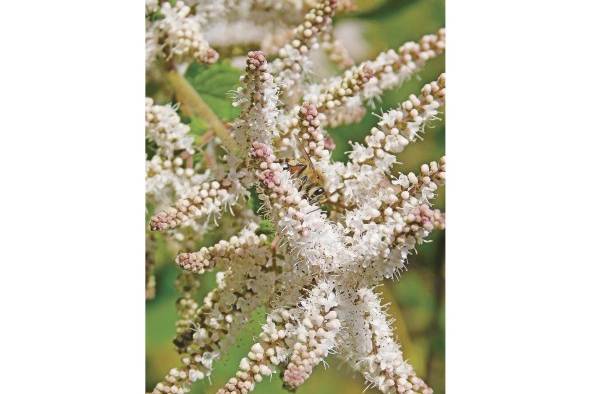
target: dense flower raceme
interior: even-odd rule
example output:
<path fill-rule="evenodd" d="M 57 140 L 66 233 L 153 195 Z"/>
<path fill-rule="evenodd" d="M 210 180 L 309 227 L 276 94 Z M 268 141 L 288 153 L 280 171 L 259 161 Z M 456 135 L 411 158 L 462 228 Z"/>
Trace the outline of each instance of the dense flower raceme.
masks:
<path fill-rule="evenodd" d="M 181 1 L 173 3 L 165 2 L 160 5 L 155 1 L 149 1 L 146 6 L 147 22 L 146 47 L 146 61 L 148 65 L 160 54 L 168 59 L 172 58 L 178 61 L 194 60 L 204 63 L 212 63 L 218 60 L 218 53 L 211 48 L 203 36 L 199 15 L 191 15 L 191 8 Z"/>
<path fill-rule="evenodd" d="M 257 45 L 269 53 L 279 54 L 279 58 L 274 65 L 287 86 L 296 83 L 309 62 L 307 52 L 321 43 L 323 48 L 330 58 L 345 66 L 351 63 L 350 57 L 340 41 L 331 34 L 331 17 L 338 11 L 345 12 L 355 9 L 350 0 L 293 0 L 283 1 L 261 0 L 244 0 L 168 1 L 146 0 L 146 63 L 149 68 L 157 58 L 179 62 L 191 60 L 206 64 L 216 62 L 220 56 L 217 49 L 221 52 L 232 52 L 233 48 Z"/>
<path fill-rule="evenodd" d="M 445 180 L 445 158 L 422 165 L 414 172 L 404 174 L 393 171 L 397 156 L 408 144 L 417 141 L 429 123 L 437 120 L 445 101 L 445 74 L 424 86 L 420 92 L 384 114 L 362 143 L 352 145 L 348 163 L 332 162 L 330 152 L 331 142 L 325 129 L 334 123 L 356 121 L 342 117 L 405 80 L 423 64 L 444 51 L 444 30 L 380 55 L 374 60 L 351 66 L 339 77 L 313 84 L 303 77 L 313 64 L 307 56 L 331 36 L 331 18 L 343 2 L 315 0 L 297 11 L 303 16 L 271 64 L 260 50 L 249 52 L 234 104 L 242 111 L 229 127 L 229 134 L 245 154 L 237 156 L 229 152 L 211 168 L 190 161 L 195 149 L 187 127 L 179 119 L 175 107 L 155 105 L 151 99 L 146 100 L 146 136 L 156 147 L 156 153 L 147 160 L 147 195 L 157 211 L 150 220 L 149 229 L 176 236 L 185 229 L 206 229 L 229 218 L 232 223 L 222 229 L 242 228 L 228 239 L 192 252 L 189 242 L 183 242 L 175 263 L 183 270 L 176 284 L 179 291 L 175 345 L 181 360 L 154 388 L 153 393 L 188 393 L 192 383 L 209 375 L 217 359 L 230 347 L 237 332 L 258 306 L 269 310 L 258 339 L 219 393 L 248 393 L 266 376 L 279 372 L 285 387 L 294 390 L 306 381 L 317 365 L 333 352 L 362 374 L 369 384 L 386 393 L 433 393 L 403 358 L 375 288 L 380 282 L 400 274 L 408 257 L 434 230 L 444 229 L 444 215 L 431 204 Z M 223 16 L 260 11 L 263 0 L 250 2 L 240 12 L 229 7 L 232 2 L 203 2 L 207 7 L 175 3 L 179 16 L 201 18 L 203 27 Z M 194 299 L 200 274 L 216 270 L 217 285 L 200 304 Z M 173 6 L 155 2 L 146 6 L 155 24 L 169 17 L 161 8 Z M 257 192 L 265 221 L 253 213 L 247 202 L 253 190 Z M 173 41 L 165 51 L 185 44 Z M 227 9 L 215 8 L 222 3 L 229 5 Z"/>

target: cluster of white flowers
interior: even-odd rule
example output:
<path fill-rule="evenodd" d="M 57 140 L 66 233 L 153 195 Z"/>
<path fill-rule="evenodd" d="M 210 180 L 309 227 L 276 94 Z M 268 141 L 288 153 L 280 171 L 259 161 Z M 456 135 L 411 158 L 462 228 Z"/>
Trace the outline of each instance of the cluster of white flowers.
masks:
<path fill-rule="evenodd" d="M 164 106 L 154 105 L 152 98 L 146 98 L 146 133 L 148 138 L 155 142 L 158 147 L 160 156 L 171 159 L 177 150 L 185 150 L 191 153 L 195 152 L 192 150 L 193 139 L 189 134 L 190 128 L 186 125 L 180 122 L 180 119 L 175 110 L 170 105 Z"/>
<path fill-rule="evenodd" d="M 434 58 L 442 53 L 445 47 L 445 30 L 441 29 L 435 34 L 431 34 L 423 36 L 418 43 L 412 42 L 408 42 L 402 45 L 397 52 L 390 50 L 381 53 L 375 60 L 362 63 L 362 67 L 367 67 L 372 70 L 374 75 L 364 87 L 361 97 L 364 101 L 373 99 L 381 95 L 384 90 L 391 89 L 397 86 L 420 68 L 429 60 Z"/>
<path fill-rule="evenodd" d="M 216 181 L 202 183 L 193 187 L 188 194 L 176 201 L 175 205 L 154 215 L 150 221 L 150 229 L 159 231 L 172 229 L 191 220 L 205 218 L 215 217 L 219 216 L 224 208 L 229 207 L 237 203 L 240 195 L 244 194 L 244 189 L 240 184 L 226 178 L 220 182 Z"/>
<path fill-rule="evenodd" d="M 336 175 L 329 177 L 331 181 L 329 188 L 333 202 L 339 202 L 349 209 L 368 202 L 367 198 L 360 199 L 360 195 L 376 197 L 374 201 L 381 201 L 393 203 L 398 200 L 400 191 L 395 188 L 395 183 L 391 182 L 392 178 L 391 169 L 396 162 L 396 155 L 403 151 L 408 144 L 417 140 L 427 124 L 434 119 L 445 101 L 445 74 L 441 74 L 438 79 L 425 85 L 422 89 L 419 97 L 412 95 L 396 109 L 391 110 L 383 114 L 376 127 L 372 128 L 369 135 L 365 137 L 365 144 L 356 143 L 352 145 L 352 150 L 349 154 L 350 162 L 346 163 L 336 163 L 326 168 L 325 172 Z"/>
<path fill-rule="evenodd" d="M 256 383 L 261 382 L 264 376 L 268 376 L 272 374 L 274 367 L 285 362 L 288 354 L 288 345 L 286 340 L 290 332 L 293 332 L 295 328 L 293 316 L 295 312 L 282 309 L 271 312 L 267 317 L 267 322 L 262 327 L 262 331 L 259 337 L 259 341 L 252 346 L 247 356 L 240 361 L 239 370 L 234 377 L 229 380 L 222 389 L 218 390 L 217 394 L 223 394 L 246 393 L 253 390 Z"/>
<path fill-rule="evenodd" d="M 156 149 L 153 156 L 146 161 L 146 192 L 148 201 L 154 205 L 156 209 L 160 209 L 171 204 L 175 200 L 189 192 L 193 186 L 199 185 L 209 177 L 208 173 L 198 174 L 192 162 L 192 157 L 195 153 L 193 137 L 189 134 L 190 128 L 182 123 L 175 109 L 170 105 L 155 105 L 151 98 L 146 98 L 146 120 L 145 127 L 147 140 L 155 144 Z"/>
<path fill-rule="evenodd" d="M 264 234 L 257 235 L 255 232 L 259 226 L 255 223 L 251 223 L 236 236 L 232 236 L 229 241 L 223 240 L 208 248 L 204 247 L 197 252 L 187 253 L 182 253 L 177 256 L 176 262 L 184 270 L 201 274 L 214 268 L 226 270 L 235 259 L 242 260 L 246 259 L 259 260 L 264 260 L 269 258 L 269 249 L 265 243 L 268 237 Z"/>
<path fill-rule="evenodd" d="M 254 142 L 251 154 L 258 164 L 257 174 L 261 187 L 261 198 L 269 211 L 269 215 L 276 224 L 280 233 L 284 235 L 297 255 L 309 266 L 318 267 L 321 271 L 332 270 L 352 259 L 353 251 L 346 250 L 342 227 L 328 221 L 324 212 L 301 195 L 289 173 L 281 168 L 269 146 Z"/>
<path fill-rule="evenodd" d="M 395 159 L 394 154 L 401 153 L 409 142 L 415 141 L 427 122 L 436 116 L 439 108 L 443 105 L 445 96 L 445 74 L 441 74 L 438 80 L 424 86 L 420 97 L 413 95 L 398 108 L 385 113 L 376 127 L 372 128 L 369 136 L 365 139 L 367 146 L 365 147 L 360 144 L 354 144 L 351 159 L 355 163 L 360 164 L 371 162 L 380 169 L 387 170 L 393 163 Z"/>
<path fill-rule="evenodd" d="M 227 152 L 219 167 L 210 169 L 218 178 L 214 181 L 205 168 L 198 176 L 207 177 L 194 184 L 171 205 L 155 214 L 150 221 L 151 231 L 168 231 L 181 228 L 201 218 L 221 219 L 224 207 L 252 213 L 248 205 L 249 190 L 256 190 L 266 220 L 262 221 L 252 214 L 239 217 L 243 229 L 228 239 L 194 252 L 183 250 L 175 260 L 184 273 L 180 276 L 176 346 L 181 360 L 154 389 L 153 393 L 189 393 L 191 383 L 210 374 L 215 360 L 227 349 L 241 325 L 259 305 L 270 311 L 257 341 L 239 364 L 237 373 L 217 393 L 249 393 L 262 378 L 279 371 L 285 386 L 295 390 L 330 353 L 335 353 L 363 374 L 368 383 L 387 393 L 433 393 L 405 360 L 373 288 L 383 280 L 400 274 L 408 255 L 436 229 L 444 229 L 444 215 L 430 204 L 445 181 L 445 159 L 422 165 L 416 173 L 393 174 L 396 157 L 408 143 L 416 141 L 427 123 L 437 118 L 445 100 L 445 74 L 425 85 L 418 96 L 412 95 L 398 107 L 386 112 L 362 144 L 354 144 L 347 164 L 330 160 L 331 142 L 325 128 L 335 122 L 354 121 L 364 103 L 396 85 L 444 49 L 444 30 L 422 38 L 419 43 L 404 44 L 398 51 L 386 51 L 373 60 L 349 68 L 340 76 L 317 84 L 303 79 L 309 64 L 308 51 L 331 35 L 333 13 L 347 2 L 319 0 L 302 7 L 307 12 L 271 65 L 261 51 L 249 51 L 235 102 L 242 112 L 227 131 L 241 152 Z M 171 106 L 154 110 L 150 100 L 150 114 L 147 118 L 147 136 L 157 144 L 174 167 L 180 151 L 192 152 L 192 143 Z M 238 2 L 224 1 L 228 9 L 216 7 L 223 2 L 210 0 L 194 5 L 206 22 L 237 13 Z M 210 292 L 200 307 L 193 298 L 200 273 L 217 270 L 218 287 Z M 263 7 L 264 0 L 244 2 L 244 14 Z"/>
<path fill-rule="evenodd" d="M 323 34 L 322 39 L 322 47 L 326 52 L 330 60 L 334 62 L 339 68 L 344 69 L 353 66 L 354 62 L 346 47 L 340 40 L 336 38 L 334 33 L 332 30 L 328 30 Z"/>
<path fill-rule="evenodd" d="M 206 64 L 216 62 L 219 56 L 217 49 L 221 52 L 231 52 L 236 48 L 258 46 L 267 53 L 279 54 L 283 61 L 278 61 L 276 66 L 285 69 L 286 84 L 295 82 L 304 64 L 308 64 L 306 50 L 316 46 L 316 42 L 309 41 L 309 30 L 319 28 L 323 30 L 329 26 L 330 20 L 317 21 L 317 17 L 322 17 L 324 12 L 332 14 L 336 11 L 346 12 L 355 9 L 351 0 L 293 0 L 281 1 L 259 0 L 205 0 L 201 1 L 189 0 L 173 2 L 169 1 L 146 0 L 146 64 L 148 68 L 158 56 L 175 64 L 191 61 L 195 61 Z M 350 62 L 350 58 L 341 43 L 330 35 L 320 37 L 328 54 L 338 63 L 347 66 Z M 303 20 L 307 21 L 294 29 Z M 295 53 L 300 53 L 296 61 Z"/>
<path fill-rule="evenodd" d="M 201 18 L 197 15 L 192 14 L 191 8 L 182 1 L 176 1 L 173 6 L 169 1 L 158 4 L 153 1 L 149 1 L 146 7 L 147 26 L 146 43 L 147 49 L 146 60 L 148 64 L 158 55 L 162 55 L 166 60 L 185 61 L 195 60 L 204 63 L 214 63 L 219 57 L 218 53 L 211 48 L 203 36 L 201 28 Z"/>
<path fill-rule="evenodd" d="M 365 102 L 373 103 L 374 99 L 379 97 L 386 90 L 391 89 L 399 85 L 419 69 L 429 60 L 441 54 L 445 47 L 445 29 L 440 29 L 437 34 L 424 35 L 418 43 L 408 42 L 401 46 L 397 52 L 391 49 L 381 53 L 373 60 L 363 62 L 348 69 L 339 77 L 329 78 L 321 83 L 308 85 L 304 93 L 305 100 L 316 105 L 320 111 L 326 114 L 326 122 L 332 127 L 358 121 L 364 112 L 362 108 Z M 355 115 L 351 115 L 352 111 Z"/>
<path fill-rule="evenodd" d="M 277 107 L 279 101 L 277 86 L 273 83 L 273 79 L 271 75 L 267 70 L 268 66 L 264 54 L 260 51 L 252 51 L 248 53 L 247 62 L 248 73 L 241 77 L 242 86 L 238 89 L 237 96 L 233 104 L 234 105 L 241 108 L 241 116 L 234 124 L 234 128 L 237 142 L 243 146 L 248 146 L 253 142 L 253 138 L 262 139 L 263 142 L 270 143 L 273 136 L 276 132 L 276 125 L 278 112 Z"/>
<path fill-rule="evenodd" d="M 174 107 L 170 105 L 155 105 L 152 98 L 146 98 L 145 105 L 146 115 L 145 124 L 146 140 L 154 146 L 153 155 L 146 160 L 146 201 L 154 209 L 161 212 L 150 221 L 150 229 L 172 230 L 172 239 L 176 245 L 185 248 L 192 246 L 195 239 L 201 237 L 207 230 L 210 219 L 217 220 L 225 208 L 231 209 L 246 192 L 241 183 L 229 180 L 225 178 L 218 182 L 214 179 L 209 170 L 199 171 L 200 163 L 194 163 L 193 158 L 196 152 L 194 139 L 190 134 L 190 128 L 182 122 Z M 153 273 L 154 262 L 152 237 L 148 236 L 146 255 L 146 298 L 153 298 L 155 294 L 155 279 Z M 249 221 L 252 213 L 238 207 L 235 218 L 237 223 L 243 220 Z M 178 229 L 179 224 L 185 225 L 186 229 Z M 170 207 L 175 202 L 175 208 Z M 165 211 L 160 211 L 168 207 Z"/>
<path fill-rule="evenodd" d="M 327 135 L 321 126 L 322 113 L 321 115 L 315 105 L 305 102 L 301 106 L 293 108 L 297 111 L 297 117 L 292 118 L 291 124 L 285 124 L 281 125 L 281 145 L 278 149 L 284 154 L 290 154 L 296 157 L 303 155 L 312 159 L 316 162 L 326 162 L 329 160 L 330 152 L 326 147 Z"/>
<path fill-rule="evenodd" d="M 154 393 L 178 393 L 189 392 L 191 383 L 203 378 L 211 373 L 213 363 L 232 343 L 241 326 L 257 307 L 268 302 L 273 293 L 273 286 L 277 279 L 276 269 L 282 266 L 282 262 L 277 262 L 271 249 L 263 246 L 266 241 L 265 235 L 257 236 L 252 232 L 258 226 L 251 222 L 241 232 L 239 237 L 232 237 L 229 243 L 222 241 L 215 246 L 201 252 L 201 258 L 206 255 L 213 263 L 208 269 L 215 267 L 221 271 L 217 273 L 217 287 L 204 298 L 203 305 L 198 308 L 192 296 L 198 282 L 192 268 L 182 274 L 177 284 L 182 296 L 177 302 L 177 312 L 179 316 L 177 323 L 177 334 L 174 343 L 181 356 L 182 367 L 171 369 L 163 381 L 156 386 Z"/>
<path fill-rule="evenodd" d="M 303 314 L 301 321 L 294 334 L 295 340 L 292 353 L 283 375 L 284 384 L 290 389 L 294 390 L 303 383 L 311 375 L 313 368 L 321 362 L 336 345 L 336 337 L 341 325 L 338 319 L 336 308 L 338 304 L 333 284 L 329 282 L 322 282 L 311 290 L 307 298 L 302 301 L 301 307 Z"/>
<path fill-rule="evenodd" d="M 377 295 L 369 288 L 360 288 L 357 293 L 357 302 L 361 311 L 366 317 L 361 324 L 355 325 L 356 331 L 351 331 L 347 337 L 350 342 L 346 344 L 349 355 L 348 361 L 351 366 L 362 373 L 367 381 L 384 393 L 417 394 L 430 394 L 434 392 L 421 379 L 417 377 L 411 365 L 405 361 L 400 347 L 393 339 L 393 334 L 387 318 L 383 311 Z"/>
<path fill-rule="evenodd" d="M 193 138 L 189 132 L 189 127 L 182 123 L 174 108 L 169 105 L 154 105 L 152 98 L 146 98 L 146 137 L 149 143 L 154 146 L 153 156 L 146 159 L 146 201 L 153 209 L 160 210 L 169 206 L 181 197 L 186 195 L 196 188 L 201 188 L 208 185 L 206 181 L 211 178 L 209 171 L 198 172 L 198 165 L 192 162 L 195 151 Z M 191 231 L 175 231 L 172 238 L 175 243 L 181 242 L 190 245 L 195 236 L 200 237 L 207 229 L 207 221 L 189 220 L 186 225 Z M 153 298 L 155 289 L 155 280 L 153 273 L 154 258 L 151 237 L 148 237 L 146 257 L 146 278 L 147 298 Z"/>
<path fill-rule="evenodd" d="M 311 66 L 311 62 L 309 58 L 309 52 L 319 46 L 318 41 L 321 35 L 331 26 L 332 18 L 336 12 L 337 0 L 322 0 L 306 14 L 305 21 L 294 29 L 292 41 L 288 43 L 282 48 L 278 52 L 279 57 L 273 62 L 271 69 L 276 78 L 275 82 L 280 86 L 286 96 L 294 96 L 298 91 L 298 85 L 309 70 Z"/>

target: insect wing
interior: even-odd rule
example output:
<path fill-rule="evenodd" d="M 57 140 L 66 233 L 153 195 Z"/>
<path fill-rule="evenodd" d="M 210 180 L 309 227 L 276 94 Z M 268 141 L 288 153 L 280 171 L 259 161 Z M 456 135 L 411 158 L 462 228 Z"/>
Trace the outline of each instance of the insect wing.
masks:
<path fill-rule="evenodd" d="M 289 164 L 288 169 L 291 175 L 295 176 L 299 176 L 306 168 L 307 167 L 305 164 L 301 163 L 297 163 L 291 164 L 290 162 L 290 166 Z"/>

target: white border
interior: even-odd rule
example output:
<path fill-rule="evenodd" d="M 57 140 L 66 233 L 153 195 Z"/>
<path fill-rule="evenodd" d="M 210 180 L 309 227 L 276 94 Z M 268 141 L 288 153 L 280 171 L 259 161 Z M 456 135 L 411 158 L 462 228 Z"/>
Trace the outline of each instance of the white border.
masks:
<path fill-rule="evenodd" d="M 591 68 L 589 49 L 591 11 L 585 2 L 502 1 L 486 2 L 452 0 L 447 3 L 448 48 L 446 125 L 448 169 L 447 200 L 447 393 L 569 393 L 590 391 L 587 379 L 591 344 L 589 312 L 591 308 L 591 259 L 587 250 L 590 220 L 588 175 L 586 170 L 591 144 L 588 114 Z"/>
<path fill-rule="evenodd" d="M 144 212 L 143 195 L 144 51 L 143 2 L 109 1 L 88 2 L 62 1 L 10 1 L 3 4 L 0 31 L 2 42 L 0 81 L 2 95 L 0 136 L 1 208 L 0 260 L 2 268 L 0 350 L 2 365 L 2 392 L 39 393 L 144 393 Z"/>

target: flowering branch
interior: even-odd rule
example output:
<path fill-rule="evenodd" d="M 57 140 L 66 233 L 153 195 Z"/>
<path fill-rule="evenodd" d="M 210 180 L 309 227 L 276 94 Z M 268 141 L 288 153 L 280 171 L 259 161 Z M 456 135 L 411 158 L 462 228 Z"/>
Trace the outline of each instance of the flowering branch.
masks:
<path fill-rule="evenodd" d="M 216 394 L 228 394 L 248 392 L 253 390 L 256 383 L 261 382 L 264 376 L 270 376 L 276 366 L 284 362 L 288 354 L 286 338 L 295 329 L 293 312 L 280 308 L 268 314 L 266 323 L 262 327 L 262 331 L 259 337 L 259 341 L 251 347 L 247 357 L 241 359 L 240 363 L 239 370 L 234 377 L 229 379 L 222 389 L 218 390 Z"/>
<path fill-rule="evenodd" d="M 383 393 L 398 393 L 409 394 L 413 393 L 432 394 L 433 390 L 426 385 L 421 379 L 417 377 L 412 367 L 404 359 L 399 345 L 394 341 L 392 331 L 376 294 L 370 289 L 362 288 L 358 291 L 359 303 L 365 312 L 367 324 L 362 335 L 352 335 L 352 338 L 358 338 L 354 343 L 353 351 L 349 355 L 348 363 L 355 369 L 361 372 L 369 384 L 376 387 Z"/>
<path fill-rule="evenodd" d="M 228 269 L 233 261 L 258 260 L 256 259 L 267 260 L 271 257 L 271 251 L 266 243 L 267 239 L 265 234 L 256 235 L 255 231 L 258 227 L 256 223 L 251 223 L 236 236 L 232 236 L 228 241 L 222 240 L 213 246 L 208 248 L 203 247 L 200 251 L 189 253 L 182 253 L 177 256 L 176 261 L 179 266 L 185 270 L 201 274 L 216 268 L 222 270 Z"/>
<path fill-rule="evenodd" d="M 230 207 L 237 203 L 240 196 L 245 194 L 246 192 L 240 183 L 227 178 L 220 182 L 216 181 L 209 182 L 205 182 L 192 188 L 190 192 L 184 197 L 176 201 L 175 205 L 159 212 L 151 218 L 150 223 L 151 230 L 156 231 L 161 231 L 170 230 L 193 219 L 208 218 L 212 216 L 216 217 L 219 216 L 223 207 Z"/>
<path fill-rule="evenodd" d="M 350 55 L 345 47 L 342 42 L 335 38 L 334 33 L 331 29 L 327 29 L 322 36 L 322 46 L 328 55 L 329 59 L 335 63 L 340 69 L 345 69 L 349 67 L 353 66 L 354 62 Z"/>
<path fill-rule="evenodd" d="M 322 361 L 334 347 L 337 333 L 342 325 L 337 317 L 337 300 L 334 291 L 334 285 L 329 282 L 322 282 L 313 289 L 305 300 L 303 300 L 301 306 L 303 318 L 299 325 L 294 332 L 295 341 L 292 354 L 283 376 L 284 385 L 290 390 L 294 390 L 306 381 L 311 374 L 314 367 Z"/>
<path fill-rule="evenodd" d="M 402 152 L 409 143 L 415 141 L 427 123 L 436 116 L 440 107 L 444 105 L 445 91 L 445 74 L 441 74 L 437 80 L 424 86 L 419 97 L 412 95 L 396 109 L 391 110 L 382 115 L 377 127 L 372 128 L 370 135 L 365 138 L 367 149 L 358 144 L 353 145 L 353 151 L 350 156 L 353 162 L 361 165 L 365 163 L 372 164 L 386 172 L 395 160 L 394 154 Z"/>
<path fill-rule="evenodd" d="M 160 3 L 154 0 L 146 0 L 146 25 L 147 29 L 146 40 L 147 53 L 146 58 L 148 66 L 152 63 L 155 57 L 162 56 L 168 60 L 173 59 L 177 62 L 192 60 L 208 64 L 216 62 L 219 56 L 216 51 L 212 49 L 204 38 L 201 29 L 200 18 L 192 13 L 191 8 L 182 1 L 176 1 L 173 6 L 167 1 Z"/>
<path fill-rule="evenodd" d="M 289 173 L 281 169 L 281 167 L 269 146 L 255 142 L 251 151 L 251 156 L 256 164 L 255 169 L 257 177 L 260 181 L 261 189 L 260 196 L 269 210 L 270 216 L 296 252 L 309 265 L 318 267 L 322 270 L 327 270 L 341 264 L 351 258 L 351 254 L 346 251 L 344 247 L 345 241 L 338 227 L 330 224 L 323 213 L 302 196 L 290 178 Z"/>
<path fill-rule="evenodd" d="M 232 266 L 232 269 L 217 274 L 217 287 L 205 297 L 203 306 L 198 309 L 190 293 L 195 287 L 195 273 L 184 272 L 180 281 L 184 295 L 177 302 L 180 317 L 177 323 L 177 336 L 174 342 L 181 355 L 181 367 L 171 369 L 167 376 L 155 387 L 154 394 L 174 392 L 185 393 L 189 391 L 192 383 L 203 378 L 211 373 L 213 363 L 232 342 L 237 331 L 259 305 L 266 304 L 271 296 L 276 277 L 279 270 L 267 256 L 253 256 L 240 260 L 240 264 Z"/>
<path fill-rule="evenodd" d="M 309 89 L 304 95 L 304 99 L 316 105 L 320 112 L 326 113 L 328 125 L 335 127 L 351 119 L 342 112 L 358 111 L 365 101 L 370 101 L 382 94 L 384 90 L 391 89 L 399 85 L 422 67 L 429 60 L 434 58 L 443 53 L 445 46 L 445 29 L 440 29 L 437 34 L 423 36 L 418 43 L 408 42 L 402 45 L 398 51 L 390 50 L 381 53 L 373 60 L 364 62 L 345 71 L 341 77 L 329 79 L 318 85 L 311 85 Z M 359 117 L 352 117 L 353 121 Z"/>
<path fill-rule="evenodd" d="M 372 128 L 369 135 L 365 137 L 364 144 L 354 143 L 349 154 L 350 162 L 345 165 L 339 162 L 325 168 L 325 172 L 336 174 L 331 177 L 325 177 L 325 188 L 331 191 L 332 197 L 331 202 L 337 206 L 352 209 L 368 199 L 359 198 L 370 194 L 380 198 L 397 200 L 399 191 L 392 189 L 392 184 L 389 177 L 391 168 L 396 162 L 396 154 L 401 153 L 409 143 L 417 140 L 427 124 L 434 119 L 445 103 L 445 74 L 441 74 L 437 80 L 429 83 L 423 87 L 419 96 L 412 95 L 397 108 L 384 113 L 376 127 Z"/>
<path fill-rule="evenodd" d="M 292 88 L 299 82 L 309 67 L 308 52 L 317 45 L 319 35 L 329 28 L 336 10 L 337 4 L 337 0 L 320 0 L 315 7 L 310 10 L 306 15 L 303 23 L 298 26 L 294 29 L 292 41 L 279 50 L 279 56 L 272 64 L 272 73 L 277 76 L 277 82 L 284 93 L 290 96 L 295 92 Z"/>

